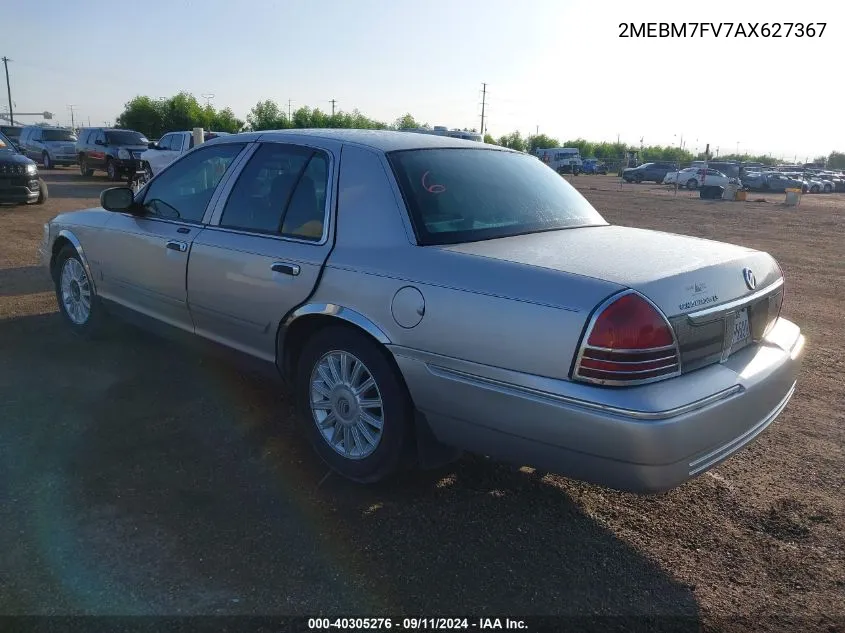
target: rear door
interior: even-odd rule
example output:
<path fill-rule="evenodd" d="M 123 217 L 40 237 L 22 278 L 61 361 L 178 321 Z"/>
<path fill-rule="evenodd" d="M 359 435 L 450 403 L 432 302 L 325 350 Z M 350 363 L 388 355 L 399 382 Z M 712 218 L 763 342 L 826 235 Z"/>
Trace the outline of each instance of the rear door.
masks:
<path fill-rule="evenodd" d="M 171 325 L 192 331 L 193 326 L 186 300 L 186 271 L 192 243 L 201 232 L 215 193 L 237 158 L 246 147 L 245 143 L 216 144 L 202 149 L 153 180 L 140 196 L 146 211 L 145 215 L 117 214 L 109 223 L 103 240 L 102 269 L 99 291 L 102 296 Z"/>
<path fill-rule="evenodd" d="M 329 227 L 334 187 L 328 183 L 334 182 L 340 147 L 330 144 L 319 147 L 267 142 L 257 147 L 239 174 L 221 194 L 209 226 L 194 240 L 188 270 L 188 301 L 198 334 L 270 362 L 275 361 L 277 328 L 286 314 L 307 299 L 315 287 L 331 248 Z"/>

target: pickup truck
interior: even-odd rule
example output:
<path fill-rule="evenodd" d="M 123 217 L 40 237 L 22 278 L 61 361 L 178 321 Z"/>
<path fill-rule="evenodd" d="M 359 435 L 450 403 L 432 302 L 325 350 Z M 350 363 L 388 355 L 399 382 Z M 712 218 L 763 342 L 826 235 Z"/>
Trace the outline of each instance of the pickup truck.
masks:
<path fill-rule="evenodd" d="M 149 144 L 149 148 L 141 154 L 140 171 L 144 172 L 145 181 L 150 179 L 179 157 L 194 147 L 193 131 L 178 131 L 164 134 L 157 142 Z M 204 142 L 229 133 L 204 131 Z"/>

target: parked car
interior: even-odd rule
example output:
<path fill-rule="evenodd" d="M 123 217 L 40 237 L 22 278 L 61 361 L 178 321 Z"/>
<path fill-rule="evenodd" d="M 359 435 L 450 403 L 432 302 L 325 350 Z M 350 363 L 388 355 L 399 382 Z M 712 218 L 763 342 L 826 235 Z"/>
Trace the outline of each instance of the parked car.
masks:
<path fill-rule="evenodd" d="M 147 179 L 151 178 L 174 160 L 194 147 L 194 137 L 192 131 L 169 132 L 156 142 L 150 142 L 147 150 L 140 155 L 140 169 L 146 172 Z M 222 135 L 228 135 L 224 132 L 204 131 L 203 136 L 204 142 Z"/>
<path fill-rule="evenodd" d="M 691 167 L 667 173 L 662 184 L 673 184 L 677 183 L 679 187 L 685 187 L 691 190 L 697 189 L 700 184 L 725 187 L 731 180 L 728 176 L 716 170 Z"/>
<path fill-rule="evenodd" d="M 75 165 L 77 161 L 75 146 L 78 139 L 74 132 L 70 129 L 39 126 L 27 126 L 22 131 L 19 142 L 20 149 L 27 157 L 42 164 L 45 169 L 51 169 L 57 166 Z"/>
<path fill-rule="evenodd" d="M 633 182 L 640 183 L 644 181 L 653 181 L 661 185 L 667 173 L 676 169 L 675 164 L 668 162 L 648 162 L 633 168 L 627 168 L 622 171 L 622 178 L 627 182 Z"/>
<path fill-rule="evenodd" d="M 822 183 L 822 187 L 821 191 L 824 193 L 831 193 L 835 192 L 837 187 L 836 180 L 832 177 L 826 174 L 821 173 L 814 175 L 814 178 Z"/>
<path fill-rule="evenodd" d="M 608 168 L 606 163 L 595 158 L 588 158 L 583 160 L 582 165 L 582 171 L 587 174 L 608 174 Z"/>
<path fill-rule="evenodd" d="M 92 176 L 95 170 L 105 171 L 110 179 L 116 181 L 133 174 L 137 171 L 141 154 L 148 149 L 149 142 L 147 138 L 139 132 L 132 130 L 108 128 L 84 128 L 80 130 L 76 151 L 80 172 L 84 176 Z"/>
<path fill-rule="evenodd" d="M 13 146 L 19 149 L 19 141 L 23 126 L 14 125 L 0 124 L 0 131 Z"/>
<path fill-rule="evenodd" d="M 785 174 L 777 172 L 769 172 L 747 177 L 742 180 L 743 187 L 748 190 L 754 191 L 780 193 L 789 188 L 799 188 L 806 194 L 809 190 L 809 184 L 800 179 L 791 177 Z"/>
<path fill-rule="evenodd" d="M 73 333 L 92 337 L 108 315 L 118 312 L 237 350 L 286 377 L 294 392 L 302 427 L 322 460 L 349 479 L 366 482 L 384 479 L 408 463 L 431 464 L 437 451 L 450 458 L 463 449 L 626 490 L 653 492 L 672 488 L 718 464 L 753 439 L 779 415 L 794 392 L 805 340 L 798 327 L 780 316 L 785 281 L 776 260 L 764 252 L 703 239 L 608 224 L 581 194 L 534 157 L 507 149 L 449 137 L 366 130 L 290 130 L 239 134 L 213 139 L 184 154 L 137 193 L 123 186 L 103 191 L 100 208 L 61 214 L 46 224 L 40 254 L 55 283 L 60 314 Z"/>
<path fill-rule="evenodd" d="M 31 203 L 43 204 L 48 198 L 48 190 L 46 184 L 39 176 L 36 163 L 23 155 L 7 136 L 0 132 L 0 203 Z"/>

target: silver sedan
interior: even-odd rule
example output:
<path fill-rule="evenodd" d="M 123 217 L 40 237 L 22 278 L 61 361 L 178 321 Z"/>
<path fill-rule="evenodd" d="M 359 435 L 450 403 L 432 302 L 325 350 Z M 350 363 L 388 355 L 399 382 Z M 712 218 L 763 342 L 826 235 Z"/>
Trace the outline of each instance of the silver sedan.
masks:
<path fill-rule="evenodd" d="M 794 392 L 805 340 L 797 326 L 780 316 L 785 281 L 772 256 L 745 247 L 610 224 L 565 180 L 534 157 L 481 143 L 401 131 L 303 130 L 231 135 L 201 144 L 163 170 L 137 193 L 123 187 L 103 191 L 101 207 L 59 215 L 44 227 L 41 257 L 55 283 L 59 309 L 69 327 L 82 336 L 94 335 L 107 316 L 118 313 L 236 351 L 284 376 L 294 393 L 303 429 L 320 457 L 334 470 L 361 483 L 381 480 L 407 465 L 437 465 L 466 450 L 625 490 L 651 492 L 670 489 L 716 465 L 755 438 L 780 414 Z"/>

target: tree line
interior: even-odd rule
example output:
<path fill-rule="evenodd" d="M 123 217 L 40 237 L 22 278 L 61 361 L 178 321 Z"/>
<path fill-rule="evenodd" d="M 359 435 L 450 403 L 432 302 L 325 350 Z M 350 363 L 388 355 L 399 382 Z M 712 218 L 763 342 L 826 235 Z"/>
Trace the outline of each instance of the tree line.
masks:
<path fill-rule="evenodd" d="M 137 96 L 125 104 L 124 110 L 116 119 L 116 127 L 138 130 L 151 138 L 159 138 L 168 131 L 187 130 L 198 127 L 214 131 L 235 133 L 246 130 L 256 131 L 274 129 L 310 128 L 404 129 L 431 129 L 427 123 L 419 122 L 409 113 L 389 123 L 367 117 L 356 109 L 349 112 L 340 110 L 333 113 L 305 106 L 292 110 L 286 110 L 273 100 L 259 101 L 248 113 L 245 120 L 239 119 L 230 108 L 215 109 L 211 104 L 201 105 L 193 95 L 183 91 L 169 98 L 155 98 L 147 96 Z M 644 162 L 660 160 L 685 163 L 706 158 L 703 152 L 696 154 L 678 147 L 656 145 L 641 147 L 630 146 L 623 143 L 595 142 L 580 138 L 563 142 L 542 133 L 525 137 L 516 131 L 496 138 L 488 134 L 484 134 L 484 142 L 522 151 L 534 153 L 539 149 L 558 147 L 578 148 L 582 157 L 593 157 L 607 162 L 620 161 L 628 150 L 639 150 L 639 159 Z M 778 164 L 779 160 L 769 155 L 748 155 L 726 154 L 717 157 L 722 160 L 745 160 L 769 165 Z M 833 151 L 829 156 L 816 157 L 813 162 L 825 163 L 830 169 L 845 169 L 845 153 Z M 712 160 L 717 158 L 711 154 L 708 158 Z"/>

